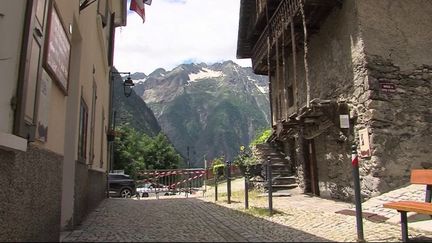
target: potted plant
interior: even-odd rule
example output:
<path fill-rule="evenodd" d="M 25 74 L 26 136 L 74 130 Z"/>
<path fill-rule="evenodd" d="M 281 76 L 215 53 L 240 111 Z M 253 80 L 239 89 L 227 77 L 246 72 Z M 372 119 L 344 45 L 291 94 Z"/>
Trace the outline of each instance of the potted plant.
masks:
<path fill-rule="evenodd" d="M 223 162 L 223 158 L 218 158 L 214 159 L 212 167 L 213 171 L 213 174 L 216 176 L 214 177 L 218 177 L 218 178 L 224 175 L 225 167 L 225 163 Z"/>
<path fill-rule="evenodd" d="M 115 137 L 115 131 L 110 129 L 107 133 L 107 138 L 108 142 L 110 142 L 114 141 Z"/>

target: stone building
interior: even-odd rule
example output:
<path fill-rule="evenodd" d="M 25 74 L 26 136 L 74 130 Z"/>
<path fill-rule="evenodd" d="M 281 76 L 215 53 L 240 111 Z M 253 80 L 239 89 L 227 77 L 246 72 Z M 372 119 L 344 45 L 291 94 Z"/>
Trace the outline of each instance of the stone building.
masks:
<path fill-rule="evenodd" d="M 106 196 L 107 174 L 109 164 L 107 130 L 109 125 L 110 71 L 113 61 L 114 33 L 116 27 L 126 25 L 126 0 L 89 1 L 51 0 L 13 0 L 15 1 L 0 1 L 0 75 L 0 164 L 0 241 L 59 241 L 60 230 L 69 228 L 80 223 L 83 217 Z"/>
<path fill-rule="evenodd" d="M 281 148 L 289 161 L 294 165 L 299 184 L 307 192 L 326 197 L 353 200 L 353 184 L 351 158 L 351 149 L 353 144 L 357 145 L 360 160 L 361 190 L 364 198 L 378 195 L 408 183 L 410 170 L 416 168 L 430 168 L 432 152 L 432 109 L 430 98 L 432 83 L 432 3 L 428 0 L 241 0 L 237 54 L 238 58 L 251 58 L 255 74 L 269 75 L 273 134 L 270 141 Z"/>

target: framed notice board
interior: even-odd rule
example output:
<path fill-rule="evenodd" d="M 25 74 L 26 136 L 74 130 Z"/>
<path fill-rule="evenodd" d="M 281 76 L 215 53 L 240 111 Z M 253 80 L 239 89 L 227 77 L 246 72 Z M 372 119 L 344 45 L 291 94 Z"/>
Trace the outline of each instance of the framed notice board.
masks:
<path fill-rule="evenodd" d="M 45 43 L 45 49 L 44 66 L 47 71 L 53 79 L 67 95 L 68 87 L 69 69 L 71 44 L 55 3 L 52 3 L 49 10 L 48 19 L 48 26 L 47 37 Z"/>

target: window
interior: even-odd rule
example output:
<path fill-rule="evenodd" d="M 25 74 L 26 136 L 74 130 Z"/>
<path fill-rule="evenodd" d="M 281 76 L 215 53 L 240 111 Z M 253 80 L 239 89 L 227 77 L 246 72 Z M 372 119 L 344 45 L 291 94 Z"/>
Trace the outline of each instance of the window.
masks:
<path fill-rule="evenodd" d="M 78 152 L 78 160 L 85 161 L 86 159 L 87 135 L 87 131 L 88 115 L 88 109 L 86 104 L 84 100 L 82 99 L 81 98 L 79 123 Z"/>
<path fill-rule="evenodd" d="M 103 107 L 102 109 L 102 113 L 101 126 L 100 149 L 100 168 L 103 168 L 104 163 L 103 158 L 104 160 L 104 152 L 103 154 L 104 149 L 105 133 L 105 113 Z"/>
<path fill-rule="evenodd" d="M 21 54 L 20 66 L 17 96 L 17 109 L 15 113 L 14 132 L 17 135 L 27 139 L 30 141 L 34 141 L 36 133 L 36 127 L 38 120 L 38 104 L 40 88 L 40 80 L 42 73 L 42 62 L 44 47 L 44 37 L 46 33 L 46 20 L 48 5 L 46 1 L 27 1 L 27 9 L 24 27 L 24 33 Z"/>
<path fill-rule="evenodd" d="M 96 111 L 97 91 L 97 86 L 95 81 L 93 79 L 93 88 L 91 114 L 90 136 L 90 140 L 89 159 L 89 164 L 93 164 L 95 155 L 94 146 L 95 148 L 95 129 Z"/>
<path fill-rule="evenodd" d="M 292 107 L 294 104 L 294 95 L 292 85 L 289 85 L 287 89 L 288 107 Z"/>

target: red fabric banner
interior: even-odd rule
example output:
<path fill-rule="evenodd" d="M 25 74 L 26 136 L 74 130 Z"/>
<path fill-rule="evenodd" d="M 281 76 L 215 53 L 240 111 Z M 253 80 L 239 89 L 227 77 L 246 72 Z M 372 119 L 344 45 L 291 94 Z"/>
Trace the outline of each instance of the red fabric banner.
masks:
<path fill-rule="evenodd" d="M 133 11 L 135 11 L 143 20 L 143 24 L 145 21 L 145 9 L 143 0 L 131 0 L 130 6 L 130 10 Z"/>

